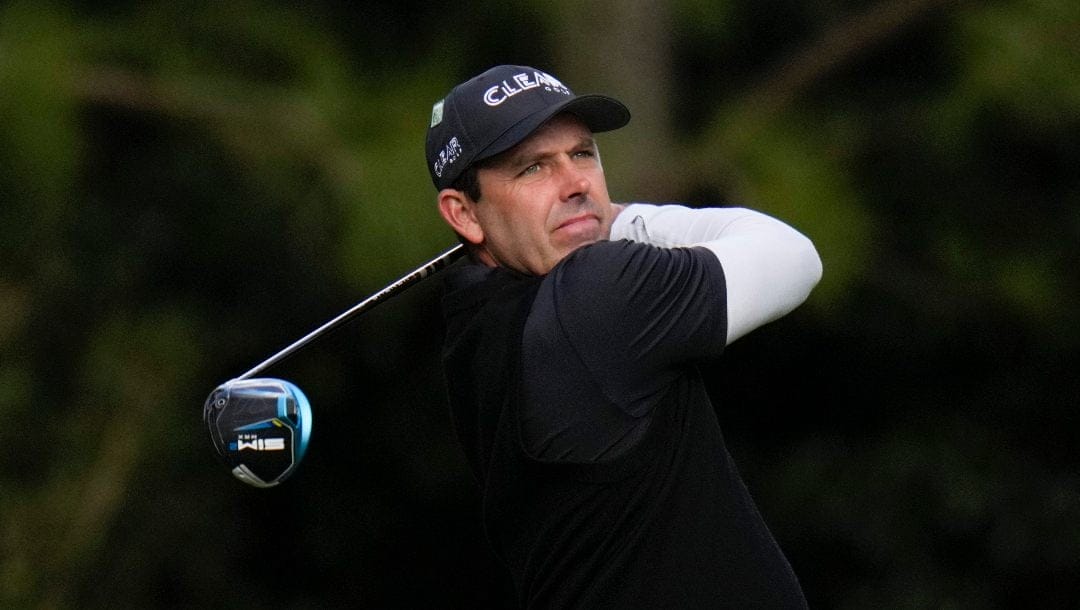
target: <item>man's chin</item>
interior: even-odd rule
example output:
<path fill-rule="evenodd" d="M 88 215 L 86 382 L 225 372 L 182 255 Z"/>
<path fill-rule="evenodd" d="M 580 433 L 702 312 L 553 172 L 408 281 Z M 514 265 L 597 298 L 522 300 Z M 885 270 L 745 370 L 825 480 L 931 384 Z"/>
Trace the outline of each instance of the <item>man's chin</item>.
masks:
<path fill-rule="evenodd" d="M 560 227 L 555 231 L 554 238 L 555 242 L 573 249 L 598 241 L 603 237 L 603 226 L 596 218 L 591 218 Z"/>

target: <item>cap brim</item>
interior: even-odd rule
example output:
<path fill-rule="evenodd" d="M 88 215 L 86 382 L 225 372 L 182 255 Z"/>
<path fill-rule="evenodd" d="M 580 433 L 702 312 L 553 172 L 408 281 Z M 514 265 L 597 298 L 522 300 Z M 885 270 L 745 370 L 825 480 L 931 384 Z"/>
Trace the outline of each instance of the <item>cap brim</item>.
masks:
<path fill-rule="evenodd" d="M 626 125 L 630 119 L 630 113 L 626 106 L 613 98 L 603 95 L 590 94 L 575 97 L 555 106 L 551 106 L 526 117 L 511 127 L 475 156 L 472 164 L 492 157 L 508 150 L 522 141 L 555 115 L 565 112 L 573 114 L 582 120 L 589 129 L 595 133 L 615 130 Z"/>

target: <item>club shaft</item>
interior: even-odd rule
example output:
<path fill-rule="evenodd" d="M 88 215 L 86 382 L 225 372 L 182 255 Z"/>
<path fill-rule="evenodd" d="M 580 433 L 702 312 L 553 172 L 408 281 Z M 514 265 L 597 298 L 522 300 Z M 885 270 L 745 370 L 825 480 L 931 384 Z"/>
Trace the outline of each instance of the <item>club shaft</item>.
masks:
<path fill-rule="evenodd" d="M 464 246 L 459 244 L 455 246 L 342 313 L 281 350 L 238 377 L 237 380 L 250 378 L 285 358 L 315 339 L 351 319 L 373 308 L 384 301 L 443 268 L 464 254 Z"/>

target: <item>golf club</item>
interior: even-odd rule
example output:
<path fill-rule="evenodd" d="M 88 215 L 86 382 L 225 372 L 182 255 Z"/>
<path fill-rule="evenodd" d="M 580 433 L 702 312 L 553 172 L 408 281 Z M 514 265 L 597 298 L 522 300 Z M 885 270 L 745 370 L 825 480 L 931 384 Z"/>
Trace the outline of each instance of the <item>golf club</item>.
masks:
<path fill-rule="evenodd" d="M 464 254 L 464 247 L 458 244 L 312 331 L 239 376 L 220 385 L 211 392 L 204 405 L 203 418 L 216 451 L 232 469 L 233 476 L 254 487 L 272 487 L 285 480 L 295 471 L 306 451 L 312 427 L 312 415 L 309 401 L 299 387 L 287 381 L 274 378 L 258 378 L 254 376 L 287 357 L 315 339 L 374 307 L 445 267 Z"/>

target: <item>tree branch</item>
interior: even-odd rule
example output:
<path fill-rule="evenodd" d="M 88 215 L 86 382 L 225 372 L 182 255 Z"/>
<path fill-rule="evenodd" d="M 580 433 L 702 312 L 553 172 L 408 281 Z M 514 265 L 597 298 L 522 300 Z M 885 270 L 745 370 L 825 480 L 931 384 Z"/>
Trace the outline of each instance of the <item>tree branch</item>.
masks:
<path fill-rule="evenodd" d="M 700 143 L 688 154 L 698 169 L 716 159 L 726 158 L 741 147 L 771 119 L 792 105 L 799 96 L 816 83 L 845 65 L 849 64 L 872 48 L 889 40 L 933 10 L 951 5 L 959 5 L 961 0 L 892 0 L 874 5 L 827 28 L 818 39 L 809 42 L 782 60 L 754 86 L 737 98 L 733 104 L 721 109 L 705 131 Z"/>

